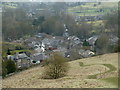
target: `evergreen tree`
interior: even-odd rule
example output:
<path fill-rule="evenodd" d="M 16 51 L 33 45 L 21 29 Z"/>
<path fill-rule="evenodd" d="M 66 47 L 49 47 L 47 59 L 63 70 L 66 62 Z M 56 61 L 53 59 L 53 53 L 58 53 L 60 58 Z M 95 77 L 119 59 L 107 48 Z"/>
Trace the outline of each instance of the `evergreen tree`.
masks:
<path fill-rule="evenodd" d="M 6 63 L 7 74 L 12 73 L 16 71 L 16 66 L 14 61 L 12 60 L 8 60 L 4 62 Z"/>
<path fill-rule="evenodd" d="M 90 46 L 89 42 L 85 40 L 84 39 L 83 46 Z"/>
<path fill-rule="evenodd" d="M 8 47 L 7 54 L 10 55 L 11 55 L 10 49 Z"/>

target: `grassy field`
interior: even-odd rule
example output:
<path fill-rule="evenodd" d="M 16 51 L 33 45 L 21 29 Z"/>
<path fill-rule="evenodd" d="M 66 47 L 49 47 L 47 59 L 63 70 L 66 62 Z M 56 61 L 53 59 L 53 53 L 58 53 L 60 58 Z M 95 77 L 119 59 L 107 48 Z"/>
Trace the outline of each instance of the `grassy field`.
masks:
<path fill-rule="evenodd" d="M 111 78 L 100 79 L 102 80 L 112 84 L 117 86 L 118 88 L 118 78 L 116 77 L 109 77 Z M 120 81 L 120 78 L 119 79 Z"/>
<path fill-rule="evenodd" d="M 110 53 L 112 54 L 107 54 L 93 57 L 81 59 L 79 60 L 69 62 L 70 69 L 69 70 L 67 76 L 66 76 L 62 78 L 56 79 L 50 80 L 52 79 L 43 79 L 41 78 L 44 67 L 42 67 L 38 66 L 21 72 L 9 77 L 4 79 L 3 82 L 3 88 L 117 88 L 118 81 L 117 79 L 118 75 L 117 70 L 118 72 L 118 54 L 116 53 Z M 91 75 L 95 76 L 95 78 L 87 78 Z"/>
<path fill-rule="evenodd" d="M 88 2 L 90 3 L 86 3 L 85 5 L 81 5 L 72 7 L 69 7 L 67 11 L 68 13 L 74 16 L 85 16 L 83 15 L 87 16 L 90 16 L 103 15 L 107 13 L 117 9 L 118 8 L 118 4 L 115 2 L 102 2 L 101 4 L 95 3 L 91 2 L 93 3 Z"/>
<path fill-rule="evenodd" d="M 9 3 L 3 4 L 0 3 L 0 7 L 4 7 L 4 6 L 8 8 L 16 8 L 17 7 L 16 4 L 12 4 L 11 6 L 11 3 L 7 2 Z"/>

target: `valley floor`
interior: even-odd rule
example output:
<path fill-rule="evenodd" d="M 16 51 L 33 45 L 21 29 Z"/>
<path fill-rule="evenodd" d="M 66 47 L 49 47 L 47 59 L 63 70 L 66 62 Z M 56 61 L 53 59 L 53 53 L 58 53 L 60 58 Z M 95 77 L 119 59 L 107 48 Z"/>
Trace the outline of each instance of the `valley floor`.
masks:
<path fill-rule="evenodd" d="M 70 69 L 69 70 L 68 75 L 62 78 L 52 80 L 50 79 L 42 79 L 41 80 L 42 72 L 44 69 L 44 67 L 40 67 L 40 66 L 29 69 L 21 72 L 17 74 L 4 79 L 2 83 L 2 87 L 5 88 L 116 88 L 118 87 L 117 83 L 118 71 L 118 53 L 110 53 L 112 54 L 107 54 L 93 57 L 81 59 L 79 60 L 69 62 Z"/>

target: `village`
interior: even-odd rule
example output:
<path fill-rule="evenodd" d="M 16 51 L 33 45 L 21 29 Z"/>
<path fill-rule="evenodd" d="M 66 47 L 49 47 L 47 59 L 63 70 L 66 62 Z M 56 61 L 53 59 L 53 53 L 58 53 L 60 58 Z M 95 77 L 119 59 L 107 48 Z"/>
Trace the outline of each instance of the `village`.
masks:
<path fill-rule="evenodd" d="M 100 1 L 94 2 L 61 2 L 34 2 L 35 0 L 30 1 L 32 2 L 0 2 L 0 15 L 2 20 L 1 25 L 2 25 L 1 32 L 1 44 L 0 42 L 1 50 L 0 54 L 1 58 L 1 69 L 0 75 L 2 83 L 0 83 L 2 88 L 63 88 L 118 88 L 118 82 L 120 73 L 120 69 L 118 63 L 118 58 L 120 50 L 120 47 L 118 31 L 119 21 L 118 17 L 120 12 L 118 2 L 98 2 Z"/>
<path fill-rule="evenodd" d="M 41 64 L 41 62 L 44 62 L 44 60 L 48 59 L 53 52 L 58 52 L 64 57 L 69 59 L 70 61 L 83 58 L 91 57 L 97 55 L 99 55 L 99 51 L 94 50 L 96 49 L 95 43 L 96 41 L 100 36 L 101 35 L 95 35 L 87 39 L 80 39 L 76 36 L 73 36 L 69 35 L 69 31 L 64 23 L 65 32 L 64 30 L 63 36 L 54 36 L 43 33 L 39 33 L 34 35 L 33 37 L 30 37 L 26 39 L 15 40 L 11 42 L 16 43 L 21 43 L 27 46 L 28 48 L 33 50 L 34 52 L 35 53 L 31 53 L 21 52 L 22 51 L 15 53 L 17 54 L 11 55 L 7 55 L 7 59 L 9 60 L 10 59 L 14 61 L 15 61 L 16 65 L 18 69 L 21 68 L 28 68 L 32 65 Z M 118 40 L 118 37 L 114 36 L 111 35 L 109 39 L 110 44 L 116 44 Z"/>

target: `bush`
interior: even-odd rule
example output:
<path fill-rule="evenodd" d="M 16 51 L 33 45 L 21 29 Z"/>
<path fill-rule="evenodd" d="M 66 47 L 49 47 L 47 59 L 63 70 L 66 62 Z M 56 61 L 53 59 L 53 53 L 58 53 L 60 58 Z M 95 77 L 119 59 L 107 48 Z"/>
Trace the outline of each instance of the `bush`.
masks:
<path fill-rule="evenodd" d="M 4 78 L 7 74 L 7 69 L 6 68 L 2 68 L 2 78 Z"/>
<path fill-rule="evenodd" d="M 116 44 L 114 47 L 114 52 L 120 52 L 120 44 Z"/>
<path fill-rule="evenodd" d="M 2 73 L 2 78 L 4 78 L 7 74 L 7 69 L 5 68 L 6 66 L 4 61 L 2 59 L 2 71 L 1 69 Z"/>
<path fill-rule="evenodd" d="M 8 49 L 7 52 L 8 55 L 11 55 L 10 49 Z"/>
<path fill-rule="evenodd" d="M 6 60 L 5 63 L 5 67 L 7 70 L 7 74 L 12 73 L 16 71 L 16 66 L 14 61 L 12 60 Z"/>
<path fill-rule="evenodd" d="M 21 46 L 17 46 L 16 45 L 15 50 L 22 50 L 25 49 Z"/>
<path fill-rule="evenodd" d="M 83 46 L 90 46 L 89 42 L 85 40 L 83 43 Z"/>
<path fill-rule="evenodd" d="M 53 53 L 49 60 L 49 62 L 47 66 L 45 66 L 45 70 L 43 74 L 44 76 L 42 77 L 49 79 L 55 79 L 65 76 L 68 70 L 68 65 L 66 61 L 68 61 L 66 59 L 57 53 Z"/>

